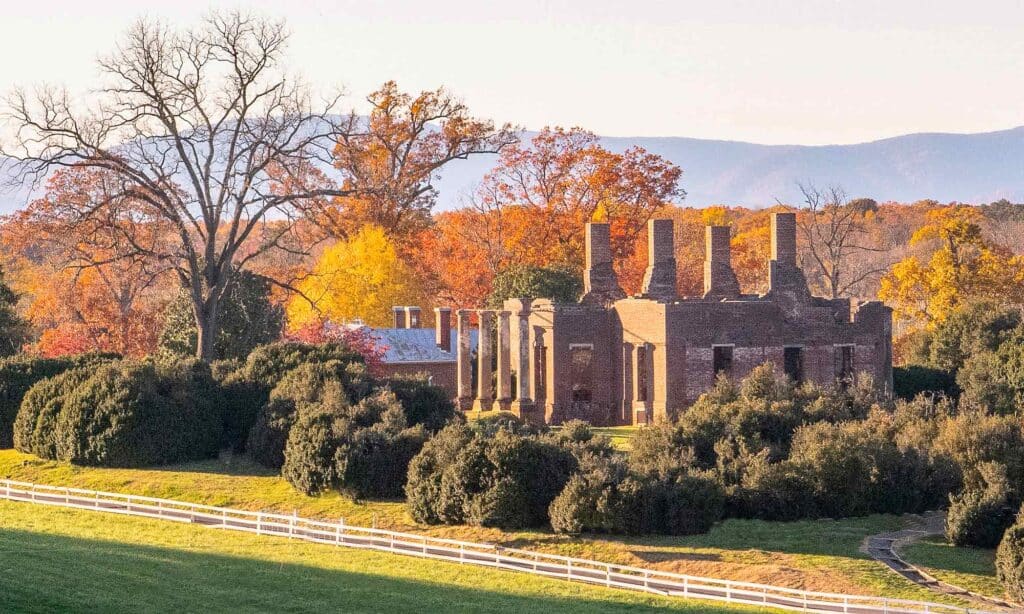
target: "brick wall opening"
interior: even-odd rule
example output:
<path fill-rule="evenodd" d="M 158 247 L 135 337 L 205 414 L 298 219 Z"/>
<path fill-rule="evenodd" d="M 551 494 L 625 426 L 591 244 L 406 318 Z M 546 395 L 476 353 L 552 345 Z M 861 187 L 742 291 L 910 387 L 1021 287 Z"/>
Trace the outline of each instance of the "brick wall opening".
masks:
<path fill-rule="evenodd" d="M 720 346 L 713 346 L 713 373 L 716 378 L 721 374 L 728 376 L 731 375 L 733 360 L 733 346 L 718 345 Z"/>
<path fill-rule="evenodd" d="M 846 388 L 853 380 L 855 371 L 854 358 L 854 345 L 840 345 L 835 347 L 835 374 L 837 381 L 841 387 Z"/>
<path fill-rule="evenodd" d="M 804 379 L 804 353 L 802 347 L 789 346 L 784 348 L 784 373 L 797 384 L 803 383 Z"/>
<path fill-rule="evenodd" d="M 591 404 L 593 396 L 593 358 L 594 350 L 592 345 L 584 345 L 570 345 L 570 380 L 572 395 L 572 404 L 578 408 L 584 409 Z"/>

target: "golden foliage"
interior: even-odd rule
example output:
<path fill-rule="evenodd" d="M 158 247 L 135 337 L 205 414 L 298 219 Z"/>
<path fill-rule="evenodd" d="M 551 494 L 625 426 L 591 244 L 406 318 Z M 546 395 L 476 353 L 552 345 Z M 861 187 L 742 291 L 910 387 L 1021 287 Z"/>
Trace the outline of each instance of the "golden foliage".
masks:
<path fill-rule="evenodd" d="M 411 268 L 404 263 L 382 227 L 370 225 L 365 226 L 346 240 L 338 242 L 324 251 L 311 272 L 297 287 L 299 294 L 291 299 L 287 306 L 288 327 L 292 331 L 325 319 L 338 323 L 360 320 L 371 326 L 384 327 L 391 326 L 392 307 L 396 305 L 414 305 L 425 306 L 427 302 Z"/>

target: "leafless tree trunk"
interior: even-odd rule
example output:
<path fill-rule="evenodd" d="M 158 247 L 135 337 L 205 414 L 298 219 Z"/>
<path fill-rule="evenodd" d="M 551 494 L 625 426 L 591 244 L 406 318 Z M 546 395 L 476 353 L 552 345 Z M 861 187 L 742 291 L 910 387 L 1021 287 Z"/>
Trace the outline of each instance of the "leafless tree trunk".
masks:
<path fill-rule="evenodd" d="M 99 62 L 104 79 L 88 106 L 77 105 L 66 90 L 45 86 L 30 93 L 15 89 L 7 99 L 7 119 L 13 123 L 16 138 L 3 152 L 16 160 L 18 180 L 38 183 L 56 168 L 72 166 L 103 170 L 117 186 L 107 201 L 83 206 L 71 212 L 80 219 L 103 225 L 120 235 L 126 257 L 143 256 L 174 270 L 191 297 L 199 335 L 197 356 L 206 361 L 213 359 L 221 300 L 233 276 L 253 259 L 288 242 L 305 203 L 318 198 L 352 195 L 353 191 L 340 189 L 308 169 L 331 164 L 331 148 L 347 134 L 336 111 L 337 95 L 316 104 L 308 87 L 280 66 L 288 38 L 284 25 L 236 12 L 210 15 L 198 28 L 177 32 L 162 24 L 142 20 L 133 26 L 111 54 Z M 150 242 L 131 230 L 165 228 L 174 240 Z"/>
<path fill-rule="evenodd" d="M 838 298 L 866 279 L 879 275 L 886 270 L 886 266 L 856 266 L 857 254 L 888 251 L 884 245 L 870 245 L 865 218 L 867 211 L 855 201 L 849 202 L 842 187 L 834 186 L 821 190 L 812 185 L 799 184 L 806 208 L 803 215 L 798 215 L 798 225 L 804 237 L 811 262 L 823 280 L 825 288 L 831 298 Z"/>

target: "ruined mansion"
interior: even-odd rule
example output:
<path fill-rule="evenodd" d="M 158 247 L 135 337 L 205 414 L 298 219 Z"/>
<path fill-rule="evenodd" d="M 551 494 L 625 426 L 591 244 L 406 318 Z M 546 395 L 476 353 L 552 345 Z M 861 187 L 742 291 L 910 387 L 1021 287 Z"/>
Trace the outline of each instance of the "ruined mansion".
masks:
<path fill-rule="evenodd" d="M 584 294 L 578 303 L 563 304 L 545 300 L 508 299 L 500 310 L 458 310 L 453 332 L 450 310 L 437 309 L 438 345 L 451 338 L 456 401 L 463 410 L 507 410 L 529 420 L 553 424 L 577 417 L 596 425 L 625 425 L 653 422 L 691 404 L 723 374 L 738 379 L 768 360 L 793 380 L 842 385 L 861 372 L 869 373 L 884 394 L 892 391 L 892 310 L 876 300 L 851 305 L 850 300 L 813 297 L 798 263 L 795 214 L 781 211 L 772 215 L 768 291 L 762 295 L 742 294 L 730 261 L 730 234 L 727 226 L 707 226 L 703 296 L 677 296 L 672 220 L 651 220 L 648 227 L 648 263 L 641 293 L 628 298 L 620 287 L 613 268 L 608 224 L 592 223 L 586 226 Z M 478 326 L 471 330 L 474 312 Z"/>

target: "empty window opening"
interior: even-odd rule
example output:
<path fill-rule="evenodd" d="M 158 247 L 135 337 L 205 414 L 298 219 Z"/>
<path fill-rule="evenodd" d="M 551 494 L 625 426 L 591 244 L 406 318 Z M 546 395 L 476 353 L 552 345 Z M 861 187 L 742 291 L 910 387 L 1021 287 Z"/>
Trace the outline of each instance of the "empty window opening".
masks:
<path fill-rule="evenodd" d="M 593 380 L 593 345 L 570 345 L 570 369 L 572 400 L 574 404 L 583 405 L 590 404 L 592 400 Z"/>
<path fill-rule="evenodd" d="M 803 383 L 804 379 L 804 360 L 802 347 L 784 347 L 784 372 L 791 380 L 797 384 Z"/>
<path fill-rule="evenodd" d="M 721 374 L 728 376 L 731 375 L 733 360 L 733 346 L 729 345 L 723 345 L 719 346 L 713 346 L 713 373 L 716 378 Z"/>
<path fill-rule="evenodd" d="M 538 342 L 534 347 L 534 376 L 535 396 L 534 401 L 541 405 L 546 397 L 546 358 L 547 348 L 538 338 Z"/>
<path fill-rule="evenodd" d="M 636 351 L 637 393 L 637 401 L 642 402 L 646 402 L 649 400 L 648 395 L 649 384 L 648 365 L 648 350 L 646 346 L 639 346 Z"/>
<path fill-rule="evenodd" d="M 845 387 L 854 381 L 854 345 L 841 345 L 835 347 L 835 375 L 837 380 L 841 386 Z"/>

